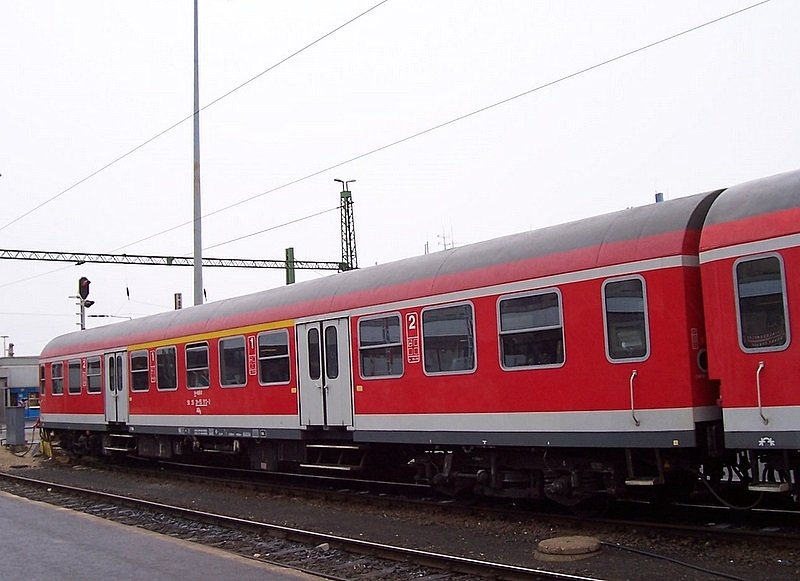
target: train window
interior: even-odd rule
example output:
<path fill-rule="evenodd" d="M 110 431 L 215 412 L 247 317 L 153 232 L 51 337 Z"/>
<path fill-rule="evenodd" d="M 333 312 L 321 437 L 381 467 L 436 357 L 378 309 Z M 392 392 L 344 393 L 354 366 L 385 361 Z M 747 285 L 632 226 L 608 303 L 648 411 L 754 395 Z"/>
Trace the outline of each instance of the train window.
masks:
<path fill-rule="evenodd" d="M 102 390 L 102 382 L 101 359 L 99 356 L 87 358 L 87 393 L 100 393 Z"/>
<path fill-rule="evenodd" d="M 785 283 L 781 261 L 778 255 L 738 261 L 735 266 L 737 309 L 741 348 L 746 351 L 767 351 L 784 349 L 788 346 L 789 338 L 787 304 L 785 298 Z"/>
<path fill-rule="evenodd" d="M 219 345 L 220 381 L 222 386 L 245 386 L 247 379 L 246 371 L 245 341 L 243 336 L 221 339 Z"/>
<path fill-rule="evenodd" d="M 187 388 L 194 389 L 205 388 L 209 387 L 209 371 L 208 348 L 207 343 L 195 343 L 186 346 L 186 366 Z"/>
<path fill-rule="evenodd" d="M 52 395 L 59 395 L 63 394 L 63 363 L 53 363 L 51 369 L 52 391 Z"/>
<path fill-rule="evenodd" d="M 394 377 L 403 375 L 403 354 L 400 319 L 399 314 L 385 317 L 369 319 L 359 321 L 359 346 L 361 377 Z"/>
<path fill-rule="evenodd" d="M 272 332 L 262 333 L 258 337 L 259 380 L 261 384 L 284 384 L 290 382 L 289 336 L 286 329 Z"/>
<path fill-rule="evenodd" d="M 607 356 L 611 362 L 636 360 L 640 361 L 646 359 L 649 353 L 648 326 L 645 286 L 644 280 L 640 277 L 607 281 L 603 284 L 604 310 Z"/>
<path fill-rule="evenodd" d="M 46 366 L 43 364 L 39 366 L 39 389 L 40 393 L 45 394 L 46 376 Z"/>
<path fill-rule="evenodd" d="M 564 337 L 559 293 L 554 291 L 530 295 L 506 298 L 499 300 L 499 321 L 501 366 L 506 369 L 548 366 L 558 366 L 564 364 Z"/>
<path fill-rule="evenodd" d="M 427 373 L 438 373 L 469 372 L 474 370 L 476 365 L 475 356 L 475 341 L 473 309 L 471 303 L 447 307 L 427 309 L 422 312 L 422 333 L 424 352 L 424 368 Z"/>
<path fill-rule="evenodd" d="M 319 330 L 315 327 L 309 329 L 307 337 L 308 351 L 309 376 L 311 380 L 319 380 L 321 375 L 320 358 L 320 343 Z"/>
<path fill-rule="evenodd" d="M 339 372 L 338 347 L 338 337 L 337 328 L 334 326 L 330 326 L 325 329 L 324 338 L 325 336 L 325 357 L 326 377 L 329 379 L 334 379 L 338 378 Z"/>
<path fill-rule="evenodd" d="M 157 384 L 157 389 L 161 391 L 177 389 L 177 350 L 175 346 L 156 348 Z"/>
<path fill-rule="evenodd" d="M 114 393 L 116 390 L 116 381 L 117 377 L 116 368 L 116 356 L 112 355 L 108 357 L 108 372 L 107 372 L 109 392 Z"/>
<path fill-rule="evenodd" d="M 80 360 L 70 360 L 68 363 L 68 394 L 79 394 L 81 391 L 81 364 Z"/>
<path fill-rule="evenodd" d="M 149 375 L 148 354 L 147 350 L 139 350 L 131 352 L 130 357 L 131 387 L 131 391 L 147 391 L 149 387 Z"/>

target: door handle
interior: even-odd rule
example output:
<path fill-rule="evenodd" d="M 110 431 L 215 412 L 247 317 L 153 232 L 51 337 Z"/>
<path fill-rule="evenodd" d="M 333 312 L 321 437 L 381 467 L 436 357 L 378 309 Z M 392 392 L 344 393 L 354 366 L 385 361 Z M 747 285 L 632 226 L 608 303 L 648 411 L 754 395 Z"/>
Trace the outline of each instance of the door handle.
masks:
<path fill-rule="evenodd" d="M 762 404 L 761 389 L 761 374 L 765 366 L 764 361 L 760 361 L 756 373 L 757 400 L 759 410 L 759 414 L 765 426 L 769 423 L 768 418 L 764 416 Z"/>
<path fill-rule="evenodd" d="M 629 380 L 630 392 L 630 400 L 631 414 L 634 422 L 637 427 L 640 426 L 640 422 L 636 416 L 634 402 L 634 381 L 638 374 L 637 370 L 633 370 Z"/>

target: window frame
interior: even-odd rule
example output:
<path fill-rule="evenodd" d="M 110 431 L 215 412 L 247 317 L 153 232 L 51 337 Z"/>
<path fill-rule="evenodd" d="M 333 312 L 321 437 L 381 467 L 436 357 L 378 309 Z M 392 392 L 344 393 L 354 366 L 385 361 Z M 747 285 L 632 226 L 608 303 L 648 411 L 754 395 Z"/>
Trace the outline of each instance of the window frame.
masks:
<path fill-rule="evenodd" d="M 339 378 L 340 373 L 339 358 L 340 352 L 338 327 L 334 325 L 323 326 L 322 340 L 323 358 L 326 380 L 335 380 Z M 333 337 L 333 343 L 329 340 Z"/>
<path fill-rule="evenodd" d="M 140 350 L 130 351 L 128 360 L 130 379 L 129 390 L 133 393 L 143 393 L 149 391 L 150 385 L 150 366 L 149 353 L 147 349 L 138 349 Z M 134 369 L 134 357 L 142 357 L 142 353 L 146 364 L 145 369 Z M 133 379 L 139 375 L 138 374 L 144 375 L 146 379 L 144 388 L 140 387 L 136 387 L 136 381 Z"/>
<path fill-rule="evenodd" d="M 324 346 L 322 342 L 322 335 L 319 324 L 308 327 L 305 337 L 307 352 L 307 369 L 308 377 L 313 381 L 319 381 L 322 377 L 322 355 Z M 312 334 L 316 334 L 316 344 L 314 345 L 310 339 Z"/>
<path fill-rule="evenodd" d="M 104 359 L 99 355 L 86 357 L 87 364 L 86 379 L 86 386 L 87 394 L 102 394 L 103 390 L 103 382 L 104 376 L 102 363 Z M 99 377 L 99 382 L 98 389 L 92 391 L 91 384 L 91 377 Z M 98 373 L 90 373 L 92 368 L 91 364 L 93 361 L 98 363 L 97 367 Z"/>
<path fill-rule="evenodd" d="M 498 296 L 496 307 L 498 346 L 498 356 L 501 369 L 505 371 L 524 371 L 559 368 L 566 364 L 566 339 L 564 325 L 563 297 L 560 288 L 553 287 Z M 549 331 L 555 329 L 561 329 L 562 361 L 558 363 L 538 364 L 514 366 L 507 366 L 504 361 L 503 336 L 507 335 L 543 331 Z M 555 294 L 558 302 L 559 325 L 520 329 L 516 329 L 512 331 L 502 331 L 502 325 L 501 302 L 544 295 Z"/>
<path fill-rule="evenodd" d="M 71 359 L 67 361 L 67 395 L 81 395 L 82 391 L 82 383 L 81 379 L 82 373 L 82 366 L 81 359 Z M 72 371 L 77 366 L 77 389 L 73 389 L 73 375 Z"/>
<path fill-rule="evenodd" d="M 786 271 L 782 255 L 778 253 L 767 253 L 741 257 L 734 261 L 732 268 L 734 299 L 736 314 L 736 332 L 738 345 L 743 353 L 756 353 L 779 352 L 788 349 L 791 343 L 791 323 L 789 313 L 789 306 L 787 298 Z M 771 258 L 777 259 L 780 271 L 781 293 L 784 321 L 786 336 L 784 344 L 776 346 L 758 347 L 745 347 L 743 339 L 743 332 L 739 291 L 739 282 L 737 271 L 739 265 L 748 262 L 753 262 Z"/>
<path fill-rule="evenodd" d="M 218 374 L 219 384 L 221 388 L 238 388 L 246 386 L 248 380 L 247 357 L 247 338 L 243 335 L 220 337 L 217 342 L 218 360 Z M 223 359 L 223 343 L 228 341 L 241 339 L 242 347 L 241 347 L 243 356 L 242 360 L 243 382 L 239 383 L 225 383 L 223 380 L 223 370 L 224 366 Z"/>
<path fill-rule="evenodd" d="M 156 391 L 168 392 L 177 391 L 179 383 L 178 378 L 179 370 L 177 366 L 177 361 L 178 349 L 176 345 L 168 345 L 155 348 L 156 382 Z M 173 350 L 174 372 L 175 383 L 174 387 L 162 387 L 161 385 L 159 369 L 159 353 L 169 349 Z"/>
<path fill-rule="evenodd" d="M 406 372 L 404 342 L 404 318 L 401 313 L 397 311 L 393 312 L 367 316 L 358 319 L 357 339 L 358 341 L 358 360 L 359 374 L 360 378 L 366 381 L 377 379 L 393 379 L 402 378 Z M 362 353 L 363 350 L 372 350 L 393 348 L 398 346 L 400 350 L 401 373 L 397 374 L 373 375 L 364 375 Z M 397 318 L 400 334 L 400 339 L 398 343 L 387 343 L 363 347 L 361 343 L 361 336 L 362 332 L 361 323 L 390 318 Z"/>
<path fill-rule="evenodd" d="M 421 367 L 424 375 L 433 377 L 447 375 L 461 375 L 472 374 L 476 372 L 478 367 L 478 348 L 476 330 L 476 311 L 474 303 L 470 300 L 440 305 L 434 305 L 423 308 L 420 312 Z M 428 371 L 426 364 L 426 348 L 425 325 L 424 316 L 426 312 L 436 310 L 442 310 L 461 306 L 468 306 L 472 315 L 471 320 L 471 335 L 473 343 L 472 347 L 473 365 L 471 369 Z"/>
<path fill-rule="evenodd" d="M 64 361 L 51 362 L 51 395 L 56 396 L 64 396 Z M 55 371 L 56 365 L 60 370 L 60 375 L 56 375 Z M 58 381 L 59 390 L 56 392 L 56 385 Z"/>
<path fill-rule="evenodd" d="M 199 342 L 189 343 L 184 346 L 185 376 L 187 389 L 193 391 L 209 389 L 210 387 L 210 351 L 208 341 L 201 341 Z M 206 356 L 206 366 L 189 369 L 188 360 L 190 351 L 200 350 L 201 348 L 205 350 Z M 206 376 L 208 381 L 208 385 L 202 386 L 192 386 L 189 382 L 189 375 L 190 371 L 196 372 L 201 370 L 206 369 Z"/>
<path fill-rule="evenodd" d="M 640 274 L 629 275 L 611 278 L 604 280 L 601 286 L 601 301 L 603 317 L 604 347 L 606 358 L 611 364 L 621 364 L 643 362 L 650 358 L 652 347 L 651 332 L 649 322 L 649 303 L 646 279 Z M 644 355 L 635 357 L 615 358 L 611 357 L 608 330 L 608 315 L 606 291 L 606 287 L 610 284 L 629 281 L 640 280 L 642 288 L 643 311 L 644 317 L 644 330 L 646 345 L 646 350 Z"/>
<path fill-rule="evenodd" d="M 288 329 L 276 329 L 262 332 L 257 334 L 256 339 L 256 355 L 258 367 L 258 381 L 260 386 L 266 386 L 287 385 L 292 382 L 292 362 L 291 337 Z M 287 381 L 267 382 L 262 381 L 261 361 L 273 361 L 286 358 L 288 370 L 288 377 Z M 268 356 L 262 358 L 260 352 L 260 340 L 262 336 L 275 335 L 282 334 L 286 340 L 286 355 Z"/>

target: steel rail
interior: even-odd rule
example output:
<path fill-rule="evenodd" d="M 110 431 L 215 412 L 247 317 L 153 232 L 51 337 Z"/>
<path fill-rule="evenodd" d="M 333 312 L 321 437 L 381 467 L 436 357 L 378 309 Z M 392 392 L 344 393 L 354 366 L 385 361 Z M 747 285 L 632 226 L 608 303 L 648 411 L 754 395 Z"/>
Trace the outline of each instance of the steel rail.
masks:
<path fill-rule="evenodd" d="M 410 562 L 420 565 L 452 572 L 490 577 L 494 579 L 514 581 L 518 580 L 575 581 L 603 581 L 599 579 L 529 568 L 395 546 L 267 523 L 160 503 L 106 492 L 97 491 L 0 472 L 0 479 L 61 492 L 67 494 L 73 494 L 133 508 L 165 513 L 183 518 L 236 529 L 240 528 L 295 542 L 319 544 L 324 543 L 344 551 L 397 561 Z"/>
<path fill-rule="evenodd" d="M 459 510 L 465 514 L 474 513 L 474 506 L 462 506 L 448 498 L 431 499 L 423 497 L 437 496 L 434 490 L 425 485 L 351 479 L 347 477 L 310 475 L 291 473 L 266 473 L 257 470 L 224 468 L 175 462 L 159 461 L 155 470 L 144 466 L 133 467 L 122 464 L 109 465 L 103 464 L 101 469 L 136 473 L 157 478 L 188 478 L 191 482 L 205 481 L 212 484 L 240 488 L 244 486 L 260 491 L 288 494 L 318 495 L 324 498 L 349 499 L 395 506 L 399 502 L 429 509 L 436 508 L 450 511 Z M 800 515 L 800 511 L 756 508 L 750 511 L 756 518 L 763 518 L 745 529 L 733 527 L 726 521 L 714 518 L 715 525 L 709 525 L 708 517 L 702 516 L 696 519 L 700 524 L 681 522 L 654 521 L 640 510 L 640 503 L 618 501 L 625 510 L 613 516 L 566 514 L 556 511 L 522 511 L 517 507 L 511 509 L 495 506 L 482 506 L 479 510 L 484 513 L 502 516 L 525 517 L 529 519 L 546 519 L 556 523 L 624 527 L 645 527 L 649 529 L 704 538 L 711 534 L 721 537 L 761 540 L 765 538 L 800 541 L 800 529 L 792 527 L 790 531 L 776 523 L 776 519 L 785 518 L 793 523 Z M 726 506 L 672 502 L 673 508 L 691 511 L 712 511 L 718 514 L 732 514 Z M 226 472 L 225 478 L 202 473 L 219 470 Z M 299 486 L 298 481 L 310 482 L 311 486 Z M 242 478 L 230 478 L 229 473 L 238 473 Z M 363 494 L 378 489 L 378 494 Z M 247 478 L 255 475 L 259 478 Z"/>

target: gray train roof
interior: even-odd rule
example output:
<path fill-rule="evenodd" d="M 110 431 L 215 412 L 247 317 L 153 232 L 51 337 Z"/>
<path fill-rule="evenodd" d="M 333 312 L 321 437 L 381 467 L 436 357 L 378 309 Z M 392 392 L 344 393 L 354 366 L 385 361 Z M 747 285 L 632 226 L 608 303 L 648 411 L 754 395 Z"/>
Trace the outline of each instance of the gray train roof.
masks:
<path fill-rule="evenodd" d="M 800 170 L 795 170 L 743 183 L 726 189 L 724 193 L 713 205 L 706 219 L 706 225 L 713 225 L 739 221 L 746 218 L 797 208 L 800 204 Z"/>
<path fill-rule="evenodd" d="M 60 356 L 71 352 L 103 349 L 229 329 L 257 323 L 340 311 L 365 305 L 414 298 L 448 292 L 456 274 L 493 269 L 498 272 L 494 284 L 533 278 L 523 266 L 538 263 L 536 276 L 565 272 L 565 268 L 585 269 L 647 258 L 697 253 L 697 239 L 708 209 L 720 190 L 516 234 L 426 255 L 333 275 L 319 279 L 251 294 L 64 335 L 54 339 L 43 349 L 42 358 Z M 559 257 L 573 252 L 580 254 L 579 265 L 573 260 L 567 266 Z M 647 257 L 639 242 L 657 240 L 646 245 Z M 470 288 L 462 280 L 458 280 L 459 288 Z M 537 260 L 552 256 L 555 260 Z"/>

